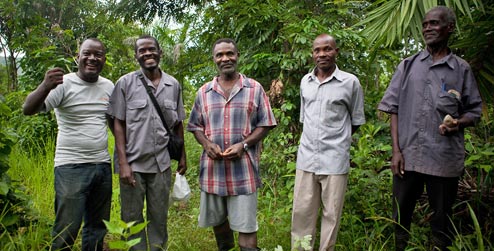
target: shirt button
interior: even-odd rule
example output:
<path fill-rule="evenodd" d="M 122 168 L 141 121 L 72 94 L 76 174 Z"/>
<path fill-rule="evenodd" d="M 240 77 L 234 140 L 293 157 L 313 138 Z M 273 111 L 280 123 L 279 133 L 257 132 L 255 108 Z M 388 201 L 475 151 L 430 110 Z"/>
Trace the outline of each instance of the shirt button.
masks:
<path fill-rule="evenodd" d="M 422 129 L 421 127 L 420 131 L 424 131 L 423 127 Z"/>

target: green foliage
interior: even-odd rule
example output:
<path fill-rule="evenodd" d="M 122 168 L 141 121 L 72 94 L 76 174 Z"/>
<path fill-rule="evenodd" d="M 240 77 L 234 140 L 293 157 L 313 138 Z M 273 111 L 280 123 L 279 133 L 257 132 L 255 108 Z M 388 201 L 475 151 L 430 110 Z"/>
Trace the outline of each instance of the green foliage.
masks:
<path fill-rule="evenodd" d="M 11 92 L 6 97 L 6 103 L 12 111 L 9 116 L 5 116 L 4 119 L 8 121 L 8 127 L 16 133 L 19 137 L 19 143 L 28 153 L 32 149 L 43 152 L 46 150 L 45 139 L 51 138 L 56 134 L 57 126 L 54 114 L 52 113 L 44 113 L 33 116 L 27 116 L 22 114 L 22 105 L 25 99 L 26 92 Z"/>
<path fill-rule="evenodd" d="M 48 250 L 50 246 L 51 233 L 51 229 L 48 223 L 44 222 L 32 222 L 31 224 L 25 227 L 21 227 L 15 231 L 0 231 L 0 246 L 2 246 L 2 251 L 23 251 L 44 250 Z"/>
<path fill-rule="evenodd" d="M 113 240 L 109 242 L 109 247 L 112 249 L 124 250 L 128 250 L 139 243 L 142 238 L 128 239 L 133 235 L 137 234 L 142 231 L 144 231 L 144 229 L 148 223 L 147 221 L 137 224 L 133 222 L 126 223 L 122 221 L 118 222 L 111 222 L 104 220 L 104 222 L 107 228 L 108 232 L 118 238 L 117 240 Z"/>
<path fill-rule="evenodd" d="M 375 123 L 367 123 L 359 127 L 358 132 L 352 137 L 356 140 L 356 144 L 353 145 L 350 150 L 352 158 L 352 162 L 360 169 L 372 170 L 375 172 L 379 172 L 390 166 L 388 162 L 392 148 L 389 143 L 390 139 L 389 128 L 389 124 L 378 121 L 373 122 Z"/>
<path fill-rule="evenodd" d="M 452 247 L 449 247 L 449 250 L 454 251 L 466 250 L 471 251 L 475 250 L 482 251 L 486 250 L 486 251 L 490 250 L 491 244 L 487 236 L 483 235 L 480 226 L 479 222 L 476 216 L 475 212 L 469 204 L 467 204 L 470 217 L 471 217 L 474 228 L 474 234 L 463 235 L 459 232 L 457 228 L 455 228 L 456 233 L 456 237 L 452 244 Z"/>
<path fill-rule="evenodd" d="M 9 158 L 10 153 L 17 139 L 17 135 L 5 130 L 6 128 L 2 126 L 0 129 L 0 226 L 1 232 L 12 232 L 17 230 L 18 228 L 23 227 L 36 220 L 32 211 L 30 198 L 25 195 L 24 188 L 19 183 L 12 181 L 10 177 L 7 173 L 10 167 Z M 0 116 L 5 115 L 8 111 L 4 103 L 0 101 Z M 9 236 L 1 234 L 0 237 L 0 247 L 5 240 Z"/>
<path fill-rule="evenodd" d="M 301 248 L 304 250 L 311 250 L 312 247 L 310 245 L 311 239 L 312 241 L 312 237 L 311 235 L 307 235 L 301 238 L 295 238 L 294 245 L 294 247 L 292 248 L 296 249 L 300 247 Z"/>

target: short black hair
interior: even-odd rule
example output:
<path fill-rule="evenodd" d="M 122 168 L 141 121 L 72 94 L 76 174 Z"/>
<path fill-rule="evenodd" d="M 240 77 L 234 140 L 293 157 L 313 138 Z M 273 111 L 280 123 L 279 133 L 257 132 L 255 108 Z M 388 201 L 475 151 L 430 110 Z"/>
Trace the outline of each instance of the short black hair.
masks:
<path fill-rule="evenodd" d="M 84 42 L 90 40 L 88 41 L 93 41 L 99 43 L 102 47 L 104 53 L 106 54 L 106 48 L 104 44 L 100 39 L 96 38 L 88 38 L 84 40 L 80 45 L 82 45 Z"/>
<path fill-rule="evenodd" d="M 229 38 L 221 38 L 217 40 L 216 40 L 213 45 L 212 48 L 211 53 L 214 53 L 214 49 L 216 45 L 222 43 L 226 43 L 233 44 L 234 47 L 237 53 L 239 52 L 236 42 L 233 39 Z"/>
<path fill-rule="evenodd" d="M 134 46 L 134 50 L 136 54 L 137 52 L 138 47 L 137 45 L 137 41 L 141 39 L 150 39 L 154 41 L 156 45 L 158 50 L 161 50 L 160 47 L 159 43 L 156 38 L 148 34 L 146 34 L 139 36 L 135 41 Z"/>

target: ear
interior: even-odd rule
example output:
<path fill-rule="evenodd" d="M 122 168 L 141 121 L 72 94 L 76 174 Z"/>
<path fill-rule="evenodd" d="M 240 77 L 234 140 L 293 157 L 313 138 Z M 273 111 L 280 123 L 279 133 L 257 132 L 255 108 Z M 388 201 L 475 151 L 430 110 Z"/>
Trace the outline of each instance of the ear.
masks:
<path fill-rule="evenodd" d="M 448 33 L 451 34 L 454 32 L 456 24 L 455 26 L 455 23 L 449 23 L 448 26 L 447 30 L 448 28 Z"/>

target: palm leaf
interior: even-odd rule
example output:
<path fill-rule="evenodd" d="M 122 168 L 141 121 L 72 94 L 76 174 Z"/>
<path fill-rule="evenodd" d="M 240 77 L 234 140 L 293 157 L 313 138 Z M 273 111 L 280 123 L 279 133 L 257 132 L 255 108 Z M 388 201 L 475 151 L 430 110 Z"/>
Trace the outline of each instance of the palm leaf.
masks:
<path fill-rule="evenodd" d="M 382 0 L 376 2 L 369 7 L 370 11 L 366 18 L 356 25 L 363 25 L 362 35 L 367 38 L 370 43 L 374 44 L 375 48 L 381 45 L 390 47 L 401 41 L 407 36 L 411 35 L 415 41 L 422 41 L 421 30 L 421 24 L 422 18 L 427 10 L 439 4 L 443 4 L 456 10 L 472 19 L 472 11 L 478 9 L 484 11 L 483 7 L 482 0 L 474 0 L 470 1 L 464 0 L 456 0 L 444 1 L 444 3 L 440 3 L 436 0 L 423 0 L 419 1 L 415 0 L 394 0 L 386 1 Z"/>

